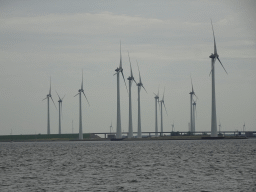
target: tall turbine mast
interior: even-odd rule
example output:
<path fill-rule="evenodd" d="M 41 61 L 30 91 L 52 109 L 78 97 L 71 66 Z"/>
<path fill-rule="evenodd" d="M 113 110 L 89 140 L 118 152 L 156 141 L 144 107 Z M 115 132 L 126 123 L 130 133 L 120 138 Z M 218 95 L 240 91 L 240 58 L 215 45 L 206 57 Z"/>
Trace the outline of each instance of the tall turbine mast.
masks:
<path fill-rule="evenodd" d="M 194 101 L 192 105 L 193 105 L 193 132 L 195 132 L 195 123 L 196 109 L 196 101 Z"/>
<path fill-rule="evenodd" d="M 127 79 L 129 80 L 129 125 L 128 138 L 132 138 L 133 136 L 132 118 L 132 105 L 131 96 L 131 92 L 132 80 L 133 82 L 134 80 L 135 84 L 137 84 L 135 80 L 133 76 L 131 63 L 129 53 L 128 51 L 128 55 L 130 64 L 130 75 Z"/>
<path fill-rule="evenodd" d="M 112 127 L 113 129 L 112 124 L 112 120 L 111 122 L 110 129 L 110 134 L 111 132 Z"/>
<path fill-rule="evenodd" d="M 159 101 L 159 87 L 158 89 L 158 94 L 155 94 L 154 92 L 155 98 L 154 96 L 155 100 L 155 137 L 158 137 L 158 129 L 157 114 L 157 105 Z"/>
<path fill-rule="evenodd" d="M 217 137 L 217 125 L 216 110 L 216 106 L 215 89 L 215 63 L 216 59 L 218 60 L 225 71 L 227 74 L 227 72 L 224 67 L 219 58 L 219 56 L 217 52 L 217 50 L 215 38 L 212 22 L 211 20 L 211 22 L 212 27 L 214 42 L 214 53 L 213 53 L 209 56 L 211 59 L 211 70 L 210 75 L 212 75 L 212 102 L 211 119 L 211 137 Z"/>
<path fill-rule="evenodd" d="M 59 134 L 61 134 L 61 124 L 62 110 L 62 102 L 63 100 L 65 96 L 64 94 L 64 97 L 63 96 L 62 100 L 57 92 L 56 90 L 56 92 L 57 94 L 59 98 L 58 103 L 59 101 Z"/>
<path fill-rule="evenodd" d="M 221 131 L 221 123 L 219 121 L 219 134 L 221 134 L 220 129 Z"/>
<path fill-rule="evenodd" d="M 49 103 L 49 99 L 50 97 L 52 101 L 56 109 L 57 109 L 55 104 L 52 98 L 51 93 L 51 76 L 50 78 L 50 85 L 49 94 L 47 94 L 46 98 L 42 100 L 42 101 L 46 99 L 47 99 L 47 134 L 50 134 L 50 109 L 49 106 L 50 108 Z"/>
<path fill-rule="evenodd" d="M 139 73 L 139 83 L 135 84 L 138 86 L 138 127 L 137 138 L 142 138 L 141 127 L 141 117 L 140 102 L 140 91 L 142 86 L 143 88 L 146 92 L 147 92 L 145 88 L 142 83 L 141 79 L 140 72 L 137 60 L 136 63 L 137 61 L 137 65 Z"/>
<path fill-rule="evenodd" d="M 194 97 L 195 95 L 197 99 L 197 96 L 195 94 L 193 87 L 192 79 L 191 77 L 191 81 L 192 91 L 188 94 L 190 94 L 190 129 L 189 129 L 192 134 L 194 134 L 195 130 L 194 124 L 193 119 L 194 121 L 193 108 L 193 95 Z"/>
<path fill-rule="evenodd" d="M 164 136 L 162 135 L 163 133 L 163 120 L 162 109 L 162 105 L 164 105 L 165 110 L 167 115 L 168 115 L 164 101 L 165 87 L 164 89 L 163 96 L 161 101 L 159 101 L 160 103 L 160 107 L 161 121 L 161 132 L 160 136 Z"/>
<path fill-rule="evenodd" d="M 127 88 L 125 80 L 123 73 L 122 63 L 121 48 L 121 40 L 120 43 L 120 63 L 118 68 L 114 70 L 117 72 L 113 75 L 117 75 L 117 120 L 116 133 L 116 137 L 117 139 L 121 139 L 122 138 L 121 127 L 121 119 L 120 102 L 120 91 L 119 76 L 120 72 L 122 74 L 123 78 L 126 88 L 127 91 Z"/>
<path fill-rule="evenodd" d="M 89 102 L 84 92 L 83 85 L 83 69 L 82 71 L 82 78 L 81 89 L 78 90 L 78 93 L 73 97 L 77 97 L 75 96 L 79 95 L 79 140 L 83 140 L 83 136 L 82 121 L 82 103 L 81 96 L 82 92 L 87 101 L 89 106 L 90 106 Z"/>

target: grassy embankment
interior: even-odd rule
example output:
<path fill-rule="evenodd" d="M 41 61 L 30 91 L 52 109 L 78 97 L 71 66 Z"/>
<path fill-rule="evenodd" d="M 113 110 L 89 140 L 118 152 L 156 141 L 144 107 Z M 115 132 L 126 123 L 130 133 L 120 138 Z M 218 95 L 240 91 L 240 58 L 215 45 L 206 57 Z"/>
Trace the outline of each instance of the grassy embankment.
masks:
<path fill-rule="evenodd" d="M 0 136 L 0 142 L 4 142 L 17 141 L 15 142 L 22 141 L 65 141 L 74 140 L 78 140 L 79 136 L 79 134 L 49 134 L 51 135 L 45 134 L 39 134 L 35 135 L 4 135 Z M 83 138 L 85 139 L 89 139 L 93 137 L 91 134 L 83 134 Z"/>

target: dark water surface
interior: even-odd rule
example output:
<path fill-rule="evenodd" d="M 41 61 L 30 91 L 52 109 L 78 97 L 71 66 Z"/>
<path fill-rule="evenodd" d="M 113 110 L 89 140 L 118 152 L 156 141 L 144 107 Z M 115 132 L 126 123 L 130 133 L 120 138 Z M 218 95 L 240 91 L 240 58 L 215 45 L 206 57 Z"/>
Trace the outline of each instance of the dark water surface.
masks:
<path fill-rule="evenodd" d="M 51 142 L 0 143 L 0 191 L 101 191 L 256 191 L 256 139 L 248 139 L 246 140 L 226 140 L 212 141 L 208 140 L 186 141 L 135 141 L 129 142 L 125 141 L 117 142 Z"/>

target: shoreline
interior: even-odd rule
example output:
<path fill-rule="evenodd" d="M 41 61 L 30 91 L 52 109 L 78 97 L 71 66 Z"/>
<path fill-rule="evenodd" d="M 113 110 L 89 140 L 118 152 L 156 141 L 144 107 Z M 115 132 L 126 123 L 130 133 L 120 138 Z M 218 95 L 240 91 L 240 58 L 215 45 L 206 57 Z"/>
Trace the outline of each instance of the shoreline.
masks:
<path fill-rule="evenodd" d="M 169 140 L 218 140 L 237 139 L 248 139 L 247 137 L 243 136 L 229 136 L 213 138 L 206 136 L 199 135 L 197 136 L 169 136 L 155 137 L 137 138 L 129 138 L 131 139 L 125 138 L 121 140 L 115 140 L 118 141 L 150 141 Z M 19 140 L 4 140 L 0 141 L 0 143 L 3 142 L 64 142 L 72 142 L 77 141 L 81 142 L 86 141 L 111 141 L 111 139 L 105 138 L 88 138 L 81 140 L 77 139 L 63 138 L 52 138 L 50 139 L 37 139 Z"/>

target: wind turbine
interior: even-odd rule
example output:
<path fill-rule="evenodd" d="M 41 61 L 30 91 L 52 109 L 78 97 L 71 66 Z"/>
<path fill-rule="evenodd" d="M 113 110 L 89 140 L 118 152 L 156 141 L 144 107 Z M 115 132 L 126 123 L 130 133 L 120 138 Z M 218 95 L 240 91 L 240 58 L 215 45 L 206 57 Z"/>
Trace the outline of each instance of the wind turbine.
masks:
<path fill-rule="evenodd" d="M 46 99 L 47 99 L 47 134 L 50 134 L 50 111 L 49 106 L 50 108 L 49 103 L 49 99 L 50 97 L 52 101 L 56 109 L 57 109 L 55 104 L 52 98 L 51 93 L 51 76 L 50 78 L 50 85 L 49 94 L 47 94 L 46 98 L 42 100 L 42 101 Z"/>
<path fill-rule="evenodd" d="M 212 21 L 211 22 L 212 27 L 214 42 L 214 53 L 213 53 L 209 56 L 211 59 L 211 66 L 212 64 L 210 75 L 212 75 L 212 109 L 211 114 L 212 112 L 211 121 L 211 137 L 217 137 L 217 124 L 216 111 L 216 107 L 215 90 L 215 62 L 217 58 L 218 60 L 225 71 L 227 74 L 227 72 L 224 67 L 219 58 L 219 54 L 218 56 L 216 45 L 214 32 L 213 28 Z"/>
<path fill-rule="evenodd" d="M 188 94 L 190 94 L 190 130 L 193 135 L 193 131 L 194 133 L 195 131 L 193 120 L 193 107 L 192 109 L 193 105 L 193 95 L 197 97 L 195 94 L 193 87 L 192 79 L 191 77 L 191 81 L 192 91 Z"/>
<path fill-rule="evenodd" d="M 110 128 L 110 132 L 111 134 L 111 129 L 113 129 L 112 124 L 112 120 L 111 122 Z"/>
<path fill-rule="evenodd" d="M 165 110 L 167 115 L 168 115 L 164 101 L 164 99 L 165 87 L 164 89 L 163 96 L 161 101 L 159 101 L 160 103 L 161 110 L 160 108 L 161 116 L 161 134 L 160 134 L 162 137 L 163 129 L 163 120 L 162 109 L 162 105 L 164 105 Z"/>
<path fill-rule="evenodd" d="M 129 127 L 128 138 L 132 138 L 133 136 L 132 118 L 132 105 L 131 96 L 131 92 L 132 80 L 133 82 L 134 80 L 135 84 L 137 84 L 135 80 L 133 76 L 131 64 L 129 53 L 128 51 L 128 55 L 130 64 L 130 75 L 127 79 L 129 80 Z"/>
<path fill-rule="evenodd" d="M 90 107 L 90 105 L 86 96 L 84 92 L 83 85 L 83 69 L 82 71 L 82 78 L 81 89 L 78 90 L 78 93 L 73 97 L 77 97 L 75 96 L 79 95 L 79 139 L 82 140 L 83 140 L 83 136 L 82 123 L 82 108 L 81 93 L 82 95 L 82 92 L 85 97 L 89 105 Z"/>
<path fill-rule="evenodd" d="M 56 92 L 57 94 L 59 98 L 58 103 L 59 101 L 59 134 L 61 134 L 61 123 L 62 109 L 62 102 L 63 100 L 65 96 L 64 94 L 64 97 L 63 96 L 62 100 L 57 92 L 56 90 Z"/>
<path fill-rule="evenodd" d="M 194 101 L 192 105 L 193 105 L 193 132 L 195 132 L 195 123 L 196 109 L 196 101 Z"/>
<path fill-rule="evenodd" d="M 155 98 L 154 96 L 155 100 L 155 136 L 158 137 L 158 129 L 157 114 L 157 104 L 159 101 L 159 87 L 158 90 L 158 94 L 153 93 L 155 94 Z"/>
<path fill-rule="evenodd" d="M 221 123 L 219 121 L 219 134 L 221 134 L 220 131 L 221 127 Z"/>
<path fill-rule="evenodd" d="M 173 121 L 172 128 L 172 133 L 174 130 L 174 123 Z"/>
<path fill-rule="evenodd" d="M 119 75 L 121 71 L 123 78 L 126 88 L 127 89 L 126 83 L 125 80 L 123 73 L 122 63 L 121 48 L 121 40 L 120 42 L 120 64 L 118 68 L 114 70 L 117 72 L 113 75 L 117 75 L 117 122 L 116 133 L 116 137 L 117 139 L 121 139 L 122 138 L 121 127 L 121 119 L 120 102 L 120 92 Z"/>
<path fill-rule="evenodd" d="M 137 83 L 138 89 L 138 129 L 137 138 L 142 138 L 141 127 L 141 119 L 140 104 L 140 91 L 142 86 L 146 92 L 147 92 L 145 88 L 142 83 L 141 79 L 140 72 L 138 64 L 138 63 L 136 60 L 137 64 L 139 73 L 139 83 Z"/>

